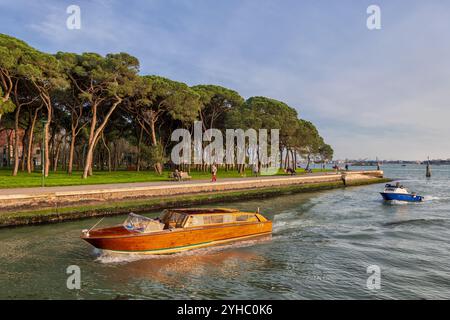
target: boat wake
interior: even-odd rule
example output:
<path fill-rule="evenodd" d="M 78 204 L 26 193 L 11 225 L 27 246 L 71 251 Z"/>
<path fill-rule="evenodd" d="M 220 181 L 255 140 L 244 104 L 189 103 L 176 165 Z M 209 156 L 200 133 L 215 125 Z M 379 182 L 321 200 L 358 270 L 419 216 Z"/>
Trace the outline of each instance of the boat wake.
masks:
<path fill-rule="evenodd" d="M 279 234 L 285 231 L 293 229 L 298 229 L 298 227 L 306 227 L 310 226 L 315 225 L 312 221 L 301 217 L 297 214 L 293 212 L 288 212 L 276 215 L 273 220 L 273 234 Z"/>
<path fill-rule="evenodd" d="M 389 201 L 383 201 L 384 204 L 389 205 L 397 206 L 398 205 L 402 206 L 414 204 L 418 204 L 416 203 L 404 201 L 392 200 Z"/>
<path fill-rule="evenodd" d="M 243 248 L 252 246 L 272 240 L 272 235 L 263 235 L 265 236 L 258 237 L 254 239 L 238 241 L 226 244 L 222 244 L 209 247 L 194 249 L 187 251 L 170 254 L 158 255 L 147 254 L 131 253 L 123 254 L 125 253 L 117 253 L 94 249 L 94 254 L 96 257 L 95 261 L 105 264 L 115 264 L 128 263 L 140 260 L 165 259 L 170 259 L 184 257 L 207 255 L 216 254 L 226 250 Z"/>
<path fill-rule="evenodd" d="M 428 196 L 423 196 L 423 202 L 439 201 L 448 200 L 450 199 L 450 197 L 429 196 Z M 405 205 L 412 204 L 416 204 L 418 203 L 402 201 L 395 200 L 391 200 L 389 201 L 384 201 L 386 204 L 391 205 Z"/>
<path fill-rule="evenodd" d="M 446 197 L 432 196 L 424 196 L 424 201 L 442 200 L 446 200 L 450 199 L 450 197 Z"/>

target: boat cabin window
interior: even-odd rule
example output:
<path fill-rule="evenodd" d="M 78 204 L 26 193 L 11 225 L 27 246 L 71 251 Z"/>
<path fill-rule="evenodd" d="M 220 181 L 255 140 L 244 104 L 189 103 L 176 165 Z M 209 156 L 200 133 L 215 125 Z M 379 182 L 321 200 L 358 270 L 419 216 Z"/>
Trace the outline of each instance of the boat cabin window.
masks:
<path fill-rule="evenodd" d="M 188 220 L 187 224 L 186 225 L 187 227 L 198 226 L 213 224 L 220 224 L 232 222 L 233 221 L 231 219 L 232 215 L 191 215 Z"/>
<path fill-rule="evenodd" d="M 234 222 L 234 216 L 230 214 L 226 214 L 228 215 L 223 215 L 224 219 L 223 223 L 230 223 Z"/>
<path fill-rule="evenodd" d="M 245 214 L 237 215 L 229 214 L 217 215 L 219 214 L 210 215 L 204 214 L 206 215 L 190 215 L 185 226 L 188 227 L 200 226 L 214 224 L 223 224 L 237 222 L 248 222 L 259 221 L 255 215 L 251 214 Z"/>
<path fill-rule="evenodd" d="M 220 224 L 224 222 L 224 216 L 222 215 L 216 215 L 206 216 L 207 215 L 203 216 L 204 224 Z"/>
<path fill-rule="evenodd" d="M 244 214 L 236 216 L 236 221 L 243 222 L 249 222 L 258 221 L 258 220 L 255 215 L 251 214 Z"/>
<path fill-rule="evenodd" d="M 203 216 L 199 215 L 193 215 L 189 217 L 188 221 L 186 226 L 189 227 L 196 226 L 200 226 L 204 224 L 203 221 Z"/>

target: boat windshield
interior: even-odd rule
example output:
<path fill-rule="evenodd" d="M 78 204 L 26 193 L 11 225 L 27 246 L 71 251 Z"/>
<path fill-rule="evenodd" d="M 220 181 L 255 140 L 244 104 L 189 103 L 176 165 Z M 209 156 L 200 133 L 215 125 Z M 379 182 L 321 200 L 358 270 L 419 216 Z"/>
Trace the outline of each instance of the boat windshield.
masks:
<path fill-rule="evenodd" d="M 123 224 L 123 225 L 127 230 L 145 233 L 150 232 L 162 230 L 165 226 L 160 221 L 149 218 L 132 213 L 130 213 L 128 217 Z"/>

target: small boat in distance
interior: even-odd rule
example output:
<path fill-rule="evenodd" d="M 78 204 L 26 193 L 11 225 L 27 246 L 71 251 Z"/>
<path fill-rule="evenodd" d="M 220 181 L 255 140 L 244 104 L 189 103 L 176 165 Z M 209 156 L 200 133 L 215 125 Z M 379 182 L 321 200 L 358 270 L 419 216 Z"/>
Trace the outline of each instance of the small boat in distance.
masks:
<path fill-rule="evenodd" d="M 385 192 L 381 192 L 381 194 L 384 200 L 388 201 L 397 200 L 395 201 L 417 202 L 422 202 L 424 198 L 420 196 L 415 193 L 409 193 L 407 189 L 399 183 L 396 183 L 396 185 L 386 184 L 384 191 Z"/>
<path fill-rule="evenodd" d="M 160 217 L 153 219 L 131 213 L 123 224 L 107 228 L 83 230 L 81 238 L 97 248 L 106 251 L 125 253 L 156 254 L 167 254 L 234 241 L 272 234 L 272 222 L 258 212 L 242 212 L 238 210 L 221 208 L 215 209 L 201 209 L 178 209 L 164 210 Z"/>

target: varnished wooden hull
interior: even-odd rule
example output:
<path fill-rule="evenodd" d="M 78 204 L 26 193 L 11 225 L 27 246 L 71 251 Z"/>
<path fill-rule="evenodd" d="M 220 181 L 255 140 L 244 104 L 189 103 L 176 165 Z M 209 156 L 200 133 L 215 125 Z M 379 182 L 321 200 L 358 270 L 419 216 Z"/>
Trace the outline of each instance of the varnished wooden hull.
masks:
<path fill-rule="evenodd" d="M 89 235 L 81 237 L 95 247 L 99 249 L 123 253 L 162 254 L 174 253 L 223 243 L 247 239 L 272 233 L 272 221 L 266 221 L 264 222 L 251 222 L 227 224 L 218 226 L 212 226 L 204 227 L 167 230 L 145 234 L 130 232 L 121 226 L 111 228 L 95 230 L 91 231 Z"/>

